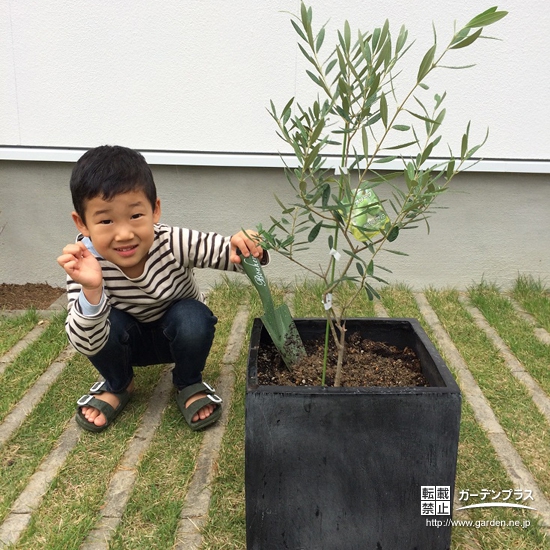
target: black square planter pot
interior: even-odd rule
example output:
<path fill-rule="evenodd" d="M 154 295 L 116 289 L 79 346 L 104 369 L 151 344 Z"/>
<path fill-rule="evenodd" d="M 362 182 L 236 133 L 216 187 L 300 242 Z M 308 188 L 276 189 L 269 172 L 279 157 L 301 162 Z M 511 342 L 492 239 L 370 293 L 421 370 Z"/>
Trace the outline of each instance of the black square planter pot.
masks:
<path fill-rule="evenodd" d="M 245 474 L 247 550 L 447 550 L 450 546 L 451 527 L 445 524 L 450 518 L 450 510 L 430 509 L 429 492 L 422 493 L 421 487 L 450 487 L 448 498 L 452 507 L 459 435 L 461 399 L 460 391 L 449 370 L 417 321 L 413 319 L 367 319 L 348 319 L 347 329 L 375 341 L 383 341 L 401 348 L 409 347 L 416 352 L 431 387 L 382 388 L 341 388 L 258 386 L 256 364 L 259 347 L 270 340 L 260 320 L 256 318 L 252 331 L 249 352 L 246 399 Z M 295 320 L 303 340 L 324 335 L 326 321 L 322 319 Z M 444 513 L 437 515 L 423 515 L 433 510 Z M 446 506 L 445 502 L 434 503 L 438 506 Z"/>

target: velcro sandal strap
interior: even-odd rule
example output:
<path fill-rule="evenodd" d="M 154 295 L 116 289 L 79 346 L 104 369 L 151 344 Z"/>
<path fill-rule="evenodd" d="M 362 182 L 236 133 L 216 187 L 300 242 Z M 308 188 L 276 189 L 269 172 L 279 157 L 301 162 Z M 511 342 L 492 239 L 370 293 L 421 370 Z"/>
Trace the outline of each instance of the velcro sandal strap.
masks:
<path fill-rule="evenodd" d="M 205 393 L 208 398 L 213 402 L 217 404 L 222 404 L 222 399 L 214 392 L 216 391 L 213 387 L 206 383 L 202 382 L 195 384 L 191 385 L 184 388 L 179 392 L 180 399 L 182 399 L 184 403 L 191 397 L 197 394 L 201 393 Z"/>
<path fill-rule="evenodd" d="M 77 400 L 77 404 L 79 407 L 86 406 L 87 406 L 89 402 L 93 399 L 93 396 L 88 394 L 82 396 Z"/>
<path fill-rule="evenodd" d="M 223 402 L 222 398 L 215 394 L 207 394 L 206 397 L 214 403 L 216 404 L 220 404 Z"/>
<path fill-rule="evenodd" d="M 97 395 L 102 393 L 108 390 L 105 379 L 97 382 L 93 384 L 89 391 L 90 396 L 91 395 Z"/>

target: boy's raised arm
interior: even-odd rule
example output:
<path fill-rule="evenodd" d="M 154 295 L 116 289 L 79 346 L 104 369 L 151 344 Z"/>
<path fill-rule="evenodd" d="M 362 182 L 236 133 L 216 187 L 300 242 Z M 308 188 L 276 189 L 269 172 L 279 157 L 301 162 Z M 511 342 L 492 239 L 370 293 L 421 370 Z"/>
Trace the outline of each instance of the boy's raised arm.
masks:
<path fill-rule="evenodd" d="M 101 267 L 99 263 L 92 253 L 88 250 L 83 242 L 79 242 L 70 244 L 64 247 L 62 255 L 57 258 L 58 263 L 75 282 L 81 285 L 83 293 L 90 304 L 96 305 L 100 302 L 103 291 L 103 277 Z"/>

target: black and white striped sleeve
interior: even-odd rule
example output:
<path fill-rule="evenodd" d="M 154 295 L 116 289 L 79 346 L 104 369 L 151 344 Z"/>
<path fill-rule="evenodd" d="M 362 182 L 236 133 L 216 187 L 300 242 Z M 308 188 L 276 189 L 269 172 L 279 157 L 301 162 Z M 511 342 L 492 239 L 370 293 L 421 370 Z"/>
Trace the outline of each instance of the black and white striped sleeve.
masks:
<path fill-rule="evenodd" d="M 240 271 L 239 265 L 230 262 L 231 242 L 231 237 L 225 237 L 214 232 L 207 233 L 183 228 L 174 228 L 174 247 L 180 256 L 181 265 L 190 268 L 211 268 L 226 271 Z"/>
<path fill-rule="evenodd" d="M 68 338 L 70 342 L 76 350 L 85 355 L 90 357 L 98 353 L 103 347 L 108 339 L 110 326 L 108 320 L 110 305 L 104 293 L 99 306 L 92 306 L 92 309 L 83 307 L 85 300 L 81 291 L 80 285 L 68 278 L 67 286 L 68 290 L 68 312 L 65 327 Z"/>

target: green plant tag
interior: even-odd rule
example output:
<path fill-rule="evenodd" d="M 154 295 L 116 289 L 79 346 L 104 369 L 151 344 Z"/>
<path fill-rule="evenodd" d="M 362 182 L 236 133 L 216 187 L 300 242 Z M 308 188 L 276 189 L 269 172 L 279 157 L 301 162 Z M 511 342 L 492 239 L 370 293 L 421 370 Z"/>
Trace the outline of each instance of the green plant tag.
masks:
<path fill-rule="evenodd" d="M 351 216 L 351 231 L 356 239 L 363 242 L 368 240 L 381 232 L 381 231 L 390 220 L 379 199 L 375 192 L 371 188 L 363 187 L 357 190 L 354 202 L 348 215 Z"/>

